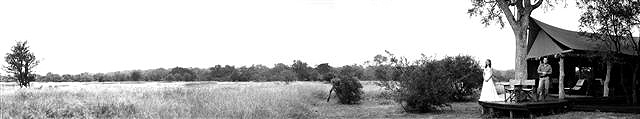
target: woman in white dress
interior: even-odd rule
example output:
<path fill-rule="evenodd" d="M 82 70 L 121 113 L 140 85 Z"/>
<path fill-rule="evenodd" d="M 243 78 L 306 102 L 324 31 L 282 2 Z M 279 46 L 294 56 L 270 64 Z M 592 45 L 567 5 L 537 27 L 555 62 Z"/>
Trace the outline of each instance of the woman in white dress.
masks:
<path fill-rule="evenodd" d="M 493 81 L 493 74 L 491 66 L 491 60 L 487 59 L 486 63 L 485 64 L 483 78 L 484 78 L 480 96 L 479 101 L 504 101 L 504 99 L 498 95 L 496 90 L 495 85 Z"/>

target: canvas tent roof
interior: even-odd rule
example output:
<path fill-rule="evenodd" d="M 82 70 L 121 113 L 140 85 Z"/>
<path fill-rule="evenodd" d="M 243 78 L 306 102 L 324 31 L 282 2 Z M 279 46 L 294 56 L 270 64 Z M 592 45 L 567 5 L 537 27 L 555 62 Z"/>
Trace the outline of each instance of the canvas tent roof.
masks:
<path fill-rule="evenodd" d="M 533 58 L 562 53 L 568 51 L 574 50 L 593 51 L 606 51 L 607 49 L 603 46 L 604 42 L 596 40 L 589 40 L 589 38 L 581 35 L 577 32 L 563 29 L 550 25 L 535 19 L 531 18 L 530 32 L 528 45 L 527 49 L 528 53 L 527 58 Z M 621 52 L 630 55 L 637 55 L 630 49 L 626 49 Z"/>

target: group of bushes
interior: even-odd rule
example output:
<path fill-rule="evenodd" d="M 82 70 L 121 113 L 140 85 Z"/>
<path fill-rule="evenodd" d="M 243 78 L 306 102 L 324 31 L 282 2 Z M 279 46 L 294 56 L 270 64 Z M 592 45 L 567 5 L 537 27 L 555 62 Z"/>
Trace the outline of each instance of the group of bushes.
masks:
<path fill-rule="evenodd" d="M 373 77 L 373 74 L 369 73 L 369 76 L 365 76 L 365 70 L 373 70 L 372 66 L 366 68 L 361 65 L 348 65 L 340 67 L 332 67 L 326 63 L 311 67 L 306 63 L 299 60 L 295 60 L 292 65 L 288 65 L 281 63 L 276 64 L 272 67 L 268 67 L 263 65 L 257 65 L 237 67 L 228 65 L 218 65 L 208 68 L 189 68 L 177 67 L 168 69 L 162 68 L 143 70 L 137 70 L 121 71 L 105 73 L 94 73 L 66 74 L 62 75 L 53 73 L 48 73 L 44 75 L 36 75 L 36 81 L 45 82 L 88 82 L 95 81 L 99 82 L 112 81 L 327 81 L 336 76 L 342 70 L 347 70 L 355 76 L 360 79 L 365 80 L 372 79 L 367 77 Z M 0 81 L 13 81 L 3 76 L 4 77 L 0 77 Z"/>
<path fill-rule="evenodd" d="M 403 57 L 397 57 L 389 52 L 385 55 L 378 55 L 374 57 L 373 74 L 372 78 L 381 82 L 377 84 L 391 91 L 394 99 L 408 112 L 430 112 L 448 106 L 451 101 L 466 101 L 475 99 L 477 94 L 477 88 L 481 86 L 482 82 L 482 69 L 478 61 L 474 60 L 472 56 L 447 56 L 441 59 L 437 59 L 433 57 L 428 57 L 423 55 L 420 59 L 413 61 Z M 356 77 L 365 77 L 364 74 L 354 73 L 359 71 L 347 67 L 337 72 L 337 78 L 331 80 L 334 89 L 339 102 L 343 104 L 358 104 L 362 95 L 362 86 Z"/>

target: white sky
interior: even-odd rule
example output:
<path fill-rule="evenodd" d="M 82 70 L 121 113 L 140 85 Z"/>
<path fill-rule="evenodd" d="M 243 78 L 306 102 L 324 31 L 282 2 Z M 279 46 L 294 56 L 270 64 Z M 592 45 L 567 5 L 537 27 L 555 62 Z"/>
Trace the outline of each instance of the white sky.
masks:
<path fill-rule="evenodd" d="M 514 68 L 515 40 L 510 28 L 501 29 L 497 26 L 484 27 L 477 18 L 471 18 L 466 12 L 471 5 L 469 0 L 270 0 L 117 0 L 100 1 L 79 0 L 0 0 L 0 52 L 3 56 L 17 40 L 28 40 L 33 51 L 42 62 L 36 70 L 39 75 L 49 72 L 64 74 L 69 73 L 74 74 L 84 72 L 109 72 L 122 70 L 182 67 L 209 67 L 219 64 L 242 65 L 261 64 L 272 66 L 276 63 L 291 64 L 293 60 L 299 59 L 314 66 L 326 62 L 333 66 L 339 66 L 356 63 L 360 64 L 387 50 L 402 56 L 417 57 L 421 54 L 442 56 L 446 55 L 469 54 L 481 60 L 489 58 L 493 60 L 495 69 L 510 69 Z M 560 8 L 544 13 L 542 9 L 536 10 L 534 17 L 555 26 L 577 31 L 579 12 L 572 1 L 567 8 Z"/>

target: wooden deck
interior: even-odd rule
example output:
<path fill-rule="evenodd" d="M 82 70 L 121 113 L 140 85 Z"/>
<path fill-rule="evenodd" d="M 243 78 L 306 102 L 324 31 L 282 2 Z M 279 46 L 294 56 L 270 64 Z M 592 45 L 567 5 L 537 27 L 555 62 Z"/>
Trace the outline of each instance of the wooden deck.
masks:
<path fill-rule="evenodd" d="M 607 112 L 616 112 L 631 113 L 635 113 L 640 114 L 640 106 L 621 105 L 590 105 L 580 104 L 576 104 L 571 106 L 571 110 L 584 111 L 588 111 Z"/>
<path fill-rule="evenodd" d="M 509 113 L 509 117 L 513 118 L 515 113 L 523 112 L 528 114 L 530 118 L 534 118 L 534 115 L 536 115 L 544 113 L 554 113 L 556 112 L 565 110 L 569 108 L 569 101 L 565 100 L 546 100 L 548 101 L 530 102 L 525 102 L 519 103 L 499 101 L 491 102 L 485 102 L 481 101 L 477 102 L 483 107 L 483 114 L 494 114 L 498 111 L 507 112 Z"/>
<path fill-rule="evenodd" d="M 510 117 L 513 117 L 513 112 L 528 113 L 530 117 L 534 117 L 534 115 L 542 113 L 547 113 L 550 111 L 554 113 L 566 110 L 587 111 L 613 112 L 636 113 L 640 113 L 640 106 L 636 106 L 625 104 L 624 97 L 619 96 L 615 97 L 597 97 L 581 95 L 566 95 L 565 99 L 561 100 L 557 99 L 557 94 L 550 94 L 550 101 L 538 102 L 529 102 L 519 103 L 498 101 L 496 102 L 478 102 L 483 108 L 488 109 L 482 111 L 491 111 L 489 110 L 508 112 Z"/>
<path fill-rule="evenodd" d="M 571 106 L 571 110 L 584 111 L 591 111 L 610 112 L 614 112 L 635 113 L 640 113 L 640 106 L 636 105 L 633 105 L 625 104 L 626 102 L 623 96 L 602 97 L 598 97 L 579 95 L 567 95 L 566 97 L 565 95 L 565 100 L 569 101 Z M 552 97 L 557 98 L 557 95 L 551 95 Z"/>

